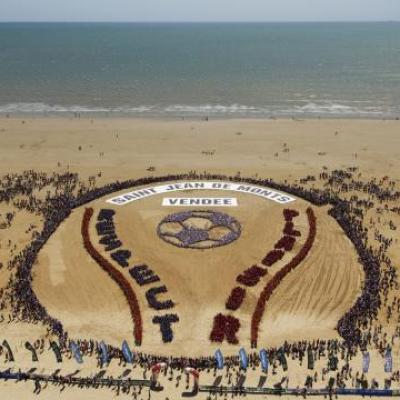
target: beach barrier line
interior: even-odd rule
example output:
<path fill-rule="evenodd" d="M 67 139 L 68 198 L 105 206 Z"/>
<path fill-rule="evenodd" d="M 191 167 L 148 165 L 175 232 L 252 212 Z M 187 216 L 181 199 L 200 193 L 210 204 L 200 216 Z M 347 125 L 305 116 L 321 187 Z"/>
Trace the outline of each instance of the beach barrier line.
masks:
<path fill-rule="evenodd" d="M 400 397 L 400 390 L 396 389 L 348 389 L 344 388 L 332 389 L 289 389 L 264 388 L 254 387 L 236 387 L 199 385 L 199 392 L 218 393 L 243 394 L 275 395 L 280 396 L 284 395 L 305 396 L 333 396 L 337 395 L 352 396 L 385 397 Z"/>
<path fill-rule="evenodd" d="M 114 387 L 123 386 L 140 386 L 151 387 L 151 380 L 129 379 L 109 379 L 103 378 L 99 379 L 86 377 L 87 378 L 79 377 L 67 377 L 48 375 L 31 374 L 20 372 L 15 373 L 7 371 L 5 372 L 0 372 L 0 380 L 8 381 L 6 380 L 25 381 L 29 380 L 36 381 L 43 381 L 56 383 L 70 385 L 77 385 L 83 388 L 87 385 L 92 386 Z"/>

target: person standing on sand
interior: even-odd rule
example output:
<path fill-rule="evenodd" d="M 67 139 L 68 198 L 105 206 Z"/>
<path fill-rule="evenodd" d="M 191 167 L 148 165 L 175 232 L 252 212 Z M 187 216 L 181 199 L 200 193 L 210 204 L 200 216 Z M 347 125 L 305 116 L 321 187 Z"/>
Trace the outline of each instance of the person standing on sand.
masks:
<path fill-rule="evenodd" d="M 35 387 L 33 393 L 35 394 L 39 394 L 41 391 L 41 386 L 39 380 L 40 379 L 35 379 L 34 383 Z"/>

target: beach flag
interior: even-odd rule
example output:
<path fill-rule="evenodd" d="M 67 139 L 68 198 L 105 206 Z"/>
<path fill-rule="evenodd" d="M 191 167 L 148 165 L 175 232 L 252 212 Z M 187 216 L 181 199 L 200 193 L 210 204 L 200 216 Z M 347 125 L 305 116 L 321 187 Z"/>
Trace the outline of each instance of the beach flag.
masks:
<path fill-rule="evenodd" d="M 80 364 L 84 363 L 83 362 L 82 356 L 80 350 L 78 346 L 75 342 L 71 341 L 70 344 L 70 349 L 72 354 L 76 361 Z"/>
<path fill-rule="evenodd" d="M 362 367 L 363 373 L 368 373 L 370 364 L 370 356 L 369 352 L 364 352 L 363 355 L 363 360 Z"/>
<path fill-rule="evenodd" d="M 132 364 L 134 360 L 134 357 L 126 340 L 124 340 L 122 344 L 122 353 L 126 362 Z"/>
<path fill-rule="evenodd" d="M 286 357 L 283 349 L 281 348 L 280 348 L 277 353 L 279 362 L 280 362 L 282 367 L 284 371 L 286 371 L 288 370 L 288 366 Z"/>
<path fill-rule="evenodd" d="M 109 360 L 109 355 L 107 345 L 103 342 L 105 341 L 101 341 L 100 345 L 101 355 L 101 360 L 103 365 L 106 364 L 108 364 Z"/>
<path fill-rule="evenodd" d="M 392 358 L 391 349 L 389 348 L 388 347 L 385 354 L 384 371 L 387 373 L 391 373 L 392 371 Z"/>
<path fill-rule="evenodd" d="M 269 365 L 268 357 L 267 353 L 265 349 L 262 349 L 259 354 L 260 360 L 261 361 L 262 371 L 266 373 L 268 372 L 268 363 Z"/>
<path fill-rule="evenodd" d="M 59 363 L 63 362 L 62 361 L 62 357 L 60 349 L 58 345 L 55 341 L 51 341 L 50 345 L 56 357 L 56 361 Z"/>
<path fill-rule="evenodd" d="M 308 369 L 313 370 L 314 368 L 314 357 L 313 352 L 311 347 L 309 346 L 307 350 L 307 365 Z"/>
<path fill-rule="evenodd" d="M 223 355 L 220 349 L 218 349 L 215 353 L 215 357 L 218 369 L 223 369 L 224 365 L 224 360 Z"/>
<path fill-rule="evenodd" d="M 13 362 L 15 361 L 13 353 L 9 344 L 7 341 L 8 340 L 3 340 L 2 345 L 6 348 L 8 356 L 8 358 L 7 356 L 9 362 Z"/>
<path fill-rule="evenodd" d="M 241 348 L 239 352 L 240 367 L 245 370 L 247 369 L 248 365 L 248 357 L 244 348 Z"/>
<path fill-rule="evenodd" d="M 38 362 L 38 358 L 37 353 L 35 349 L 29 341 L 26 341 L 25 344 L 25 348 L 31 352 L 32 354 L 32 361 L 34 362 Z"/>

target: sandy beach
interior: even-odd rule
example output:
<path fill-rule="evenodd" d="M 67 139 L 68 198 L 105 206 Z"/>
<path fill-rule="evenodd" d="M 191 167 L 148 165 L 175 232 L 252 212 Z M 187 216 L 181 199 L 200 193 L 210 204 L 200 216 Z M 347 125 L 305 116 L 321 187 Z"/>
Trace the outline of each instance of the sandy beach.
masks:
<path fill-rule="evenodd" d="M 16 172 L 29 169 L 44 171 L 57 171 L 69 169 L 85 177 L 102 172 L 100 183 L 118 179 L 133 178 L 149 174 L 148 168 L 154 166 L 153 176 L 190 170 L 220 172 L 231 174 L 241 173 L 248 176 L 259 176 L 292 180 L 320 171 L 324 165 L 330 169 L 357 165 L 368 176 L 380 177 L 386 175 L 396 178 L 400 152 L 398 131 L 400 122 L 391 120 L 384 121 L 378 120 L 248 120 L 174 121 L 130 119 L 59 119 L 55 118 L 39 119 L 13 119 L 1 118 L 0 123 L 0 136 L 1 152 L 0 167 L 2 173 Z"/>
<path fill-rule="evenodd" d="M 329 187 L 320 174 L 331 174 L 335 170 L 352 170 L 352 179 L 366 183 L 375 182 L 382 187 L 400 188 L 400 121 L 392 120 L 323 119 L 289 120 L 262 119 L 180 120 L 89 118 L 4 118 L 0 119 L 0 177 L 32 170 L 49 174 L 70 172 L 79 174 L 79 180 L 100 187 L 110 183 L 143 177 L 195 172 L 268 179 L 284 184 L 301 184 L 308 189 Z M 262 326 L 266 336 L 263 346 L 279 346 L 282 335 L 288 340 L 337 339 L 336 322 L 356 300 L 361 291 L 364 276 L 352 244 L 328 215 L 328 206 L 315 209 L 320 229 L 315 244 L 315 253 L 306 259 L 303 272 L 294 272 L 282 288 L 281 297 L 271 304 L 270 314 Z M 84 207 L 77 209 L 52 238 L 38 259 L 32 286 L 39 298 L 53 314 L 58 312 L 75 336 L 90 338 L 94 331 L 99 336 L 103 334 L 109 343 L 117 345 L 130 329 L 122 330 L 124 320 L 129 318 L 120 293 L 108 282 L 100 282 L 84 295 L 85 287 L 81 286 L 81 301 L 70 289 L 103 273 L 90 266 L 77 280 L 81 260 L 87 260 L 83 248 L 69 254 L 59 243 L 70 243 L 78 249 L 82 238 L 72 230 L 81 220 Z M 60 367 L 48 352 L 42 355 L 38 364 L 32 363 L 29 353 L 23 348 L 25 341 L 48 337 L 45 325 L 4 320 L 0 325 L 0 338 L 11 341 L 18 363 L 5 362 L 4 355 L 0 357 L 0 371 L 9 368 L 28 370 L 35 367 L 42 373 L 51 374 L 57 368 L 62 368 L 61 374 L 71 373 L 78 368 L 73 360 L 68 360 Z M 31 226 L 40 227 L 43 223 L 43 217 L 2 202 L 0 206 L 0 222 L 4 222 L 6 213 L 17 212 L 10 226 L 0 230 L 0 287 L 5 289 L 15 270 L 6 267 L 14 254 L 18 253 L 31 242 Z M 398 201 L 375 201 L 363 218 L 370 228 L 368 245 L 378 246 L 375 229 L 392 241 L 386 252 L 397 272 L 400 264 L 400 214 L 392 209 L 399 206 Z M 117 396 L 108 389 L 67 389 L 61 393 L 58 387 L 50 387 L 38 396 L 32 394 L 33 383 L 0 382 L 0 397 L 11 400 L 19 398 L 66 399 L 89 399 L 108 399 Z M 195 357 L 211 355 L 218 346 L 204 342 L 205 352 L 187 339 L 183 347 L 179 344 L 165 351 L 161 342 L 153 337 L 143 352 L 166 355 L 183 352 Z M 121 234 L 131 247 L 135 247 L 135 230 L 121 221 L 141 222 L 141 213 L 151 214 L 156 205 L 149 200 L 148 207 L 124 209 L 120 215 Z M 383 307 L 377 321 L 393 340 L 393 372 L 400 369 L 399 337 L 395 335 L 400 316 L 388 320 Z M 268 374 L 266 386 L 270 387 L 284 376 L 289 376 L 290 387 L 303 386 L 305 378 L 304 370 L 295 359 L 289 361 L 289 373 Z M 154 399 L 178 399 L 184 390 L 184 377 L 179 387 L 168 375 L 160 379 L 165 390 L 151 395 Z M 222 272 L 238 274 L 242 265 L 253 261 L 245 254 L 248 247 L 245 240 Z M 371 368 L 367 378 L 376 378 L 382 388 L 385 377 L 381 354 L 375 349 L 371 349 Z M 274 243 L 274 230 L 269 237 L 248 210 L 236 212 L 235 217 L 251 221 L 255 232 L 271 247 Z M 212 288 L 201 297 L 192 296 L 198 286 L 194 283 L 176 297 L 179 304 L 188 299 L 202 305 L 212 294 Z M 99 304 L 103 301 L 109 315 L 115 315 L 115 321 L 108 320 L 89 306 L 92 295 Z M 256 215 L 267 220 L 273 226 L 280 226 L 274 205 Z M 79 367 L 79 376 L 91 376 L 97 372 L 95 357 Z M 257 386 L 261 375 L 260 370 L 247 371 L 246 386 Z M 113 361 L 106 372 L 116 377 L 123 373 L 124 368 Z M 179 291 L 179 283 L 185 280 L 183 276 L 164 280 L 172 290 Z M 219 284 L 222 295 L 212 300 L 221 304 L 232 283 Z M 202 373 L 201 384 L 211 384 L 215 379 L 213 371 Z M 303 245 L 308 230 L 305 217 L 298 225 L 303 236 L 298 245 Z M 87 324 L 73 314 L 81 307 L 89 314 Z M 350 363 L 355 372 L 360 370 L 362 361 L 360 352 Z M 350 189 L 345 193 L 334 187 L 346 200 L 356 193 L 362 198 L 362 192 Z M 223 263 L 229 255 L 228 246 L 226 252 L 212 260 L 215 265 Z M 149 252 L 143 251 L 139 256 L 148 257 L 157 266 L 158 259 Z M 143 378 L 143 371 L 135 366 L 130 377 Z M 298 209 L 305 213 L 308 202 L 298 198 Z M 399 294 L 398 285 L 390 293 L 387 305 Z M 178 263 L 175 250 L 171 247 L 166 256 Z M 183 318 L 190 319 L 190 305 L 180 311 Z M 326 359 L 316 360 L 316 371 L 326 366 Z M 137 398 L 149 400 L 150 394 L 145 389 Z M 311 296 L 307 284 L 317 275 Z M 94 201 L 88 205 L 98 212 L 102 205 Z M 281 317 L 280 313 L 299 316 L 299 320 Z M 113 325 L 122 327 L 115 337 L 112 333 Z M 144 232 L 141 245 L 144 249 L 148 238 Z M 205 327 L 200 324 L 191 328 L 200 332 Z M 223 344 L 221 348 L 229 354 L 229 344 Z M 248 204 L 257 209 L 259 199 Z M 65 271 L 67 263 L 77 269 Z M 290 298 L 301 298 L 302 302 L 290 302 Z M 107 299 L 100 296 L 100 290 L 107 292 Z M 223 381 L 227 385 L 228 374 L 223 373 Z M 254 247 L 252 254 L 262 257 Z M 121 393 L 118 398 L 133 398 Z M 210 398 L 203 392 L 198 398 Z M 319 382 L 317 386 L 323 387 L 327 382 Z M 6 303 L 4 314 L 11 306 Z M 246 308 L 241 316 L 246 320 Z M 209 264 L 210 275 L 214 264 Z M 398 381 L 392 387 L 400 388 Z M 244 256 L 237 260 L 236 253 Z M 91 327 L 97 322 L 98 330 Z"/>

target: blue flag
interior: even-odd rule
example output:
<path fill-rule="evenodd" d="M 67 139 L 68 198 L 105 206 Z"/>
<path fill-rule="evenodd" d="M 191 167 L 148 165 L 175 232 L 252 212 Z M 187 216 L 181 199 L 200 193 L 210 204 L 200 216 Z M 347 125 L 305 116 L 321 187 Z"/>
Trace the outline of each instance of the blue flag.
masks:
<path fill-rule="evenodd" d="M 370 364 L 370 357 L 369 352 L 364 352 L 363 354 L 363 358 L 362 367 L 363 373 L 368 373 Z"/>
<path fill-rule="evenodd" d="M 391 373 L 392 371 L 392 357 L 391 350 L 389 347 L 386 351 L 385 356 L 384 371 L 387 373 Z"/>
<path fill-rule="evenodd" d="M 224 359 L 222 353 L 220 349 L 219 349 L 215 352 L 215 356 L 218 370 L 219 369 L 223 369 L 224 365 Z"/>
<path fill-rule="evenodd" d="M 269 362 L 267 353 L 265 349 L 262 349 L 259 354 L 260 359 L 261 363 L 262 369 L 264 372 L 268 372 L 268 370 Z"/>
<path fill-rule="evenodd" d="M 245 350 L 242 347 L 239 352 L 239 354 L 240 364 L 241 368 L 246 370 L 248 366 L 248 357 Z"/>
<path fill-rule="evenodd" d="M 82 356 L 80 350 L 78 346 L 75 342 L 71 341 L 70 344 L 70 349 L 72 353 L 72 354 L 76 361 L 80 364 L 84 363 L 83 362 Z"/>
<path fill-rule="evenodd" d="M 133 363 L 134 359 L 134 357 L 126 340 L 124 340 L 122 344 L 122 351 L 124 358 L 127 363 Z"/>
<path fill-rule="evenodd" d="M 101 355 L 101 359 L 103 364 L 108 364 L 109 360 L 108 348 L 107 347 L 103 340 L 100 344 Z"/>

